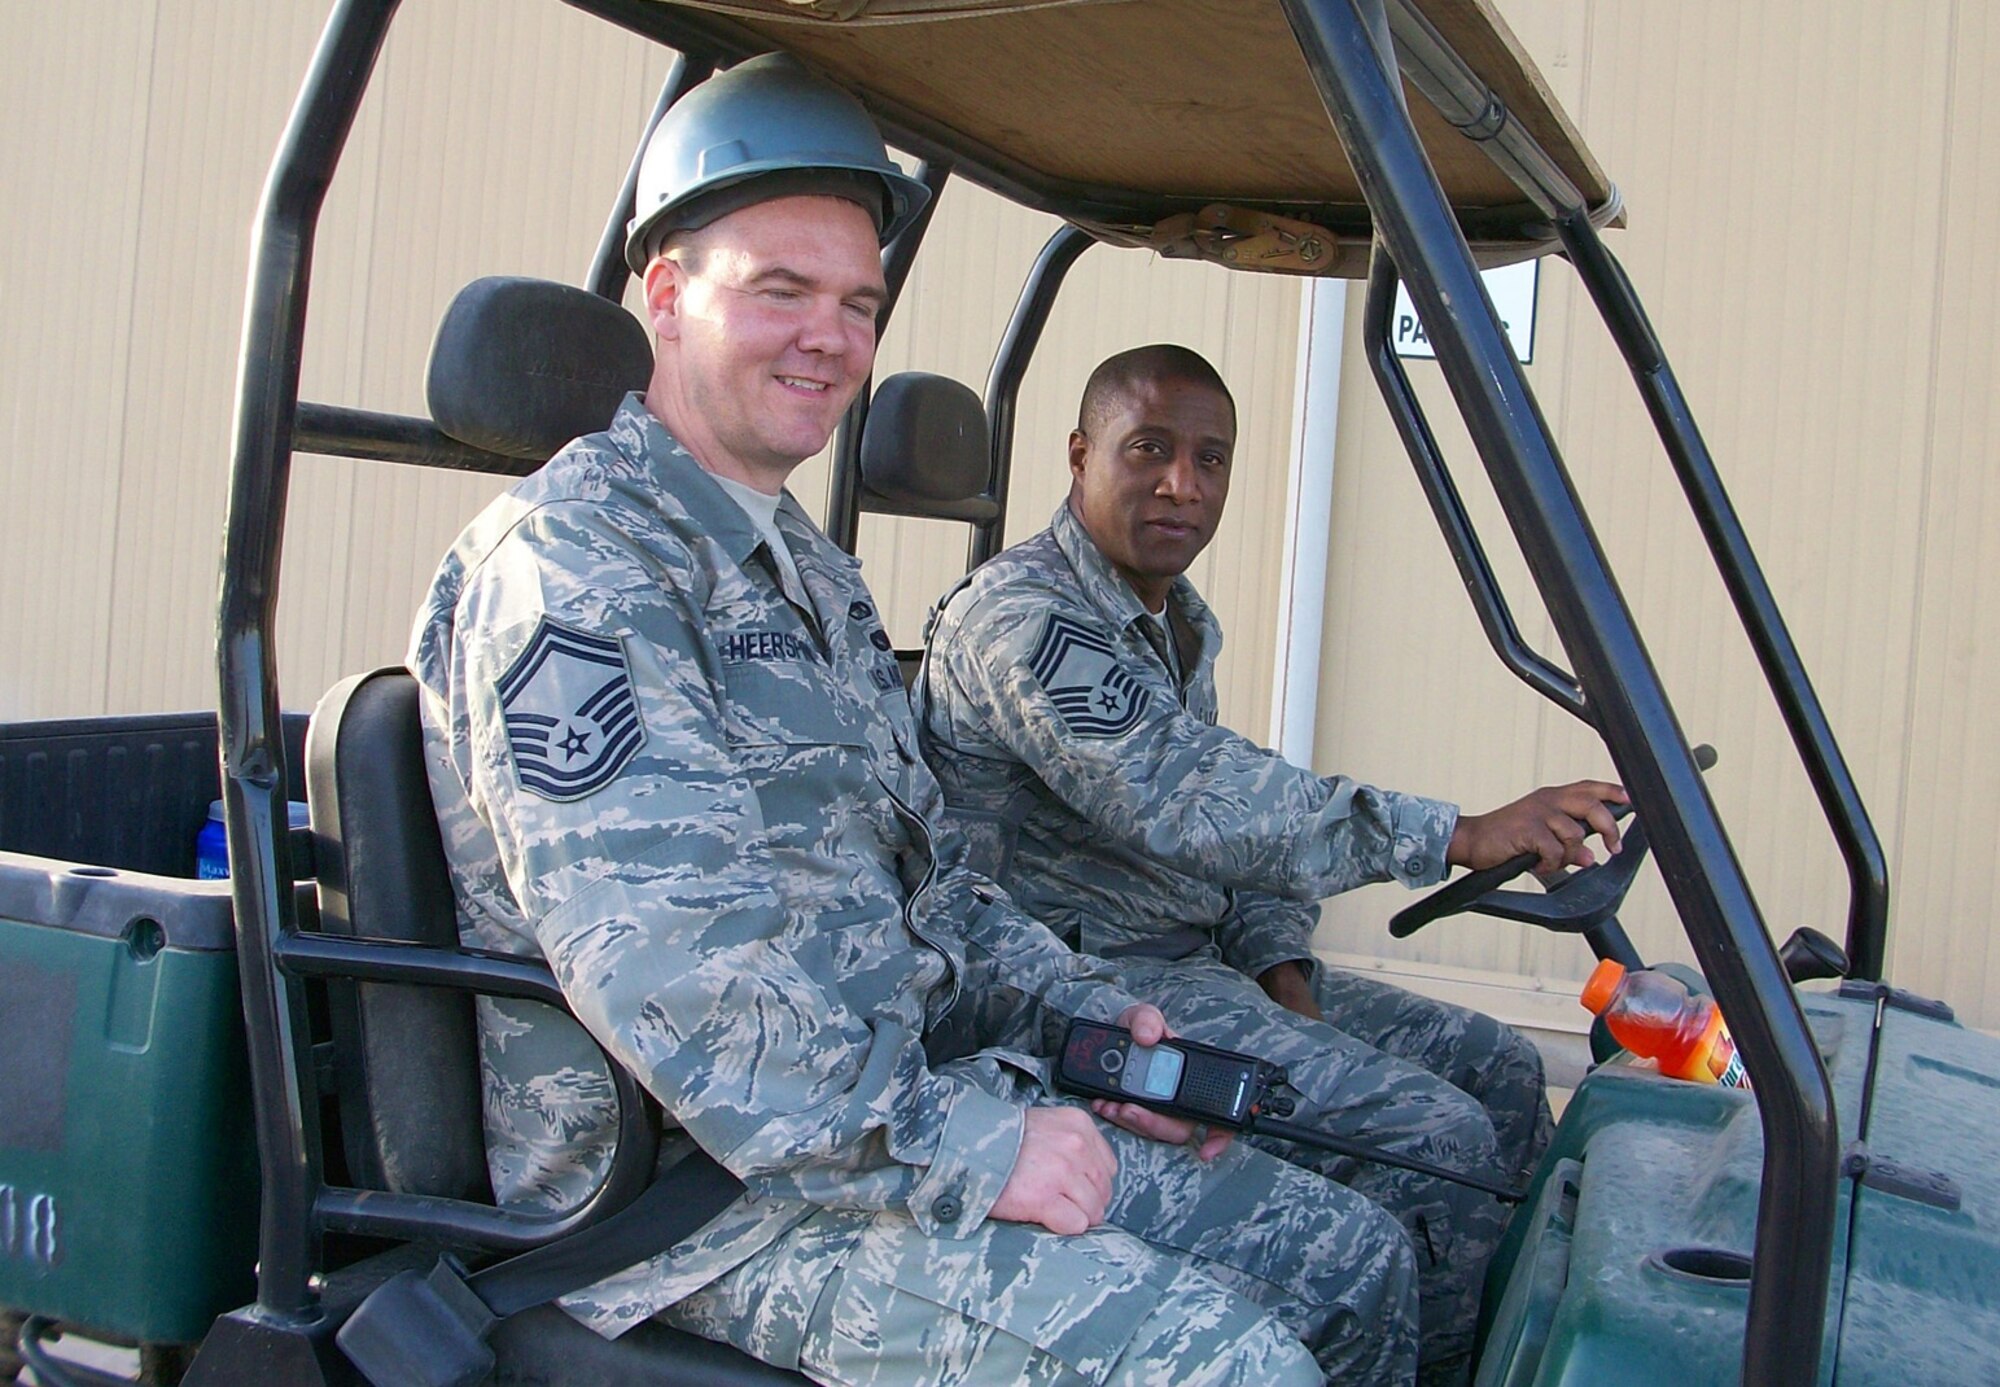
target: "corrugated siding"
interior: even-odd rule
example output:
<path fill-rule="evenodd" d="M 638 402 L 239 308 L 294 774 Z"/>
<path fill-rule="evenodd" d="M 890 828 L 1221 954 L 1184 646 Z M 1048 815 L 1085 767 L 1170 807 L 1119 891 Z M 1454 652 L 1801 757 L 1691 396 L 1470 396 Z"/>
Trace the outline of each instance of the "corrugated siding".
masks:
<path fill-rule="evenodd" d="M 2000 17 L 1990 5 L 1953 5 L 1944 39 L 1941 219 L 1931 229 L 1938 263 L 1933 299 L 1938 328 L 1926 348 L 1925 441 L 1929 466 L 1908 484 L 1922 502 L 1913 645 L 1902 731 L 1905 746 L 1895 823 L 1900 894 L 1891 934 L 1891 967 L 1904 984 L 1949 998 L 1989 1027 L 2000 1025 L 2000 954 L 1993 942 L 1993 913 L 2000 873 L 1992 806 L 2000 783 L 2000 746 L 1994 710 L 2000 706 L 2000 492 L 1994 464 L 2000 445 L 1995 389 L 2000 380 L 2000 273 L 1996 273 L 1990 230 L 2000 223 Z"/>
<path fill-rule="evenodd" d="M 5 561 L 0 563 L 0 611 L 10 649 L 0 663 L 0 716 L 19 717 L 70 708 L 94 712 L 101 707 L 113 582 L 106 532 L 115 528 L 126 423 L 126 381 L 134 328 L 132 269 L 147 168 L 141 139 L 153 73 L 155 6 L 134 5 L 81 43 L 70 25 L 25 23 L 9 15 L 0 61 L 8 137 L 0 143 L 0 233 L 10 251 L 0 262 L 0 417 L 5 429 L 0 495 L 12 517 Z"/>
<path fill-rule="evenodd" d="M 2000 591 L 1990 564 L 1996 520 L 1982 484 L 1990 433 L 1995 275 L 1981 236 L 1995 200 L 1996 44 L 1990 10 L 1977 6 L 1512 4 L 1503 7 L 1628 199 L 1632 229 L 1611 235 L 1667 346 L 1889 850 L 1895 892 L 1890 967 L 1902 986 L 1949 997 L 1977 1024 L 2000 1025 L 2000 991 L 1986 962 L 1994 835 L 1989 815 L 2000 751 L 1976 693 L 1995 671 L 1977 636 Z M 1774 936 L 1806 923 L 1844 935 L 1846 877 L 1748 648 L 1625 371 L 1565 266 L 1545 267 L 1533 383 L 1687 732 L 1721 753 L 1710 780 Z M 1384 783 L 1490 808 L 1530 786 L 1610 771 L 1593 737 L 1505 675 L 1486 649 L 1357 354 L 1347 380 L 1318 762 Z M 1400 893 L 1373 887 L 1329 907 L 1328 947 L 1548 979 L 1578 980 L 1588 959 L 1572 942 L 1491 921 L 1461 918 L 1399 947 L 1380 932 Z M 1432 364 L 1411 363 L 1530 641 L 1562 662 L 1538 602 Z M 1625 918 L 1644 954 L 1689 954 L 1657 876 L 1647 873 Z"/>
<path fill-rule="evenodd" d="M 1120 248 L 1092 247 L 1071 270 L 1023 386 L 1017 419 L 1006 538 L 1012 543 L 1041 530 L 1069 488 L 1066 446 L 1085 379 L 1099 360 L 1126 348 L 1165 339 L 1187 344 L 1213 360 L 1237 398 L 1242 425 L 1227 514 L 1219 535 L 1191 572 L 1230 632 L 1219 687 L 1224 719 L 1262 738 L 1269 708 L 1274 610 L 1282 554 L 1269 537 L 1282 534 L 1299 293 L 1296 281 L 1248 276 Z M 994 350 L 1033 258 L 1059 223 L 963 183 L 949 189 L 884 344 L 877 375 L 914 367 L 952 375 L 983 393 Z M 926 609 L 963 571 L 967 529 L 955 524 L 865 515 L 858 548 L 898 645 L 918 644 Z M 794 488 L 817 514 L 825 483 L 822 468 Z"/>
<path fill-rule="evenodd" d="M 1677 364 L 1889 846 L 1896 892 L 1890 963 L 1904 986 L 1950 996 L 1973 1021 L 2000 1026 L 2000 967 L 1987 948 L 2000 746 L 1984 715 L 2000 685 L 1994 641 L 2000 506 L 1986 482 L 2000 289 L 1984 234 L 2000 212 L 2000 41 L 1991 7 L 1959 2 L 1644 6 L 1576 0 L 1511 0 L 1502 8 L 1632 205 L 1632 229 L 1613 236 Z M 9 253 L 0 265 L 0 491 L 11 525 L 0 581 L 0 719 L 210 706 L 216 572 L 249 231 L 266 166 L 324 18 L 318 5 L 136 0 L 116 7 L 16 7 L 0 15 L 0 225 Z M 322 222 L 304 375 L 309 398 L 419 413 L 428 340 L 450 293 L 480 272 L 580 277 L 667 55 L 546 0 L 427 0 L 399 18 Z M 1491 660 L 1354 350 L 1348 352 L 1317 758 L 1322 767 L 1488 807 L 1533 783 L 1608 770 L 1592 738 L 1509 679 Z M 1714 786 L 1775 933 L 1806 922 L 1840 934 L 1844 878 L 1751 659 L 1625 376 L 1559 264 L 1546 271 L 1534 381 L 1690 733 L 1720 748 Z M 1229 521 L 1195 573 L 1232 632 L 1223 672 L 1224 718 L 1264 735 L 1297 322 L 1297 286 L 1098 248 L 1075 269 L 1023 396 L 1011 537 L 1037 529 L 1064 491 L 1063 445 L 1084 373 L 1110 350 L 1167 337 L 1210 353 L 1237 391 L 1245 425 Z M 304 457 L 295 469 L 279 635 L 284 701 L 303 707 L 342 672 L 399 659 L 410 612 L 437 556 L 496 482 Z M 882 356 L 882 371 L 920 365 L 980 386 L 1021 280 L 1052 223 L 961 185 L 950 191 Z M 1330 907 L 1327 947 L 1570 986 L 1582 951 L 1499 923 L 1454 922 L 1398 949 L 1380 931 L 1399 894 L 1378 887 Z M 868 517 L 861 548 L 900 642 L 960 566 L 961 528 Z M 1530 638 L 1560 658 L 1460 431 L 1442 429 Z M 1664 892 L 1648 878 L 1629 915 L 1644 949 L 1682 952 Z M 825 468 L 809 466 L 795 488 L 817 514 Z M 1434 366 L 1414 365 L 1427 399 L 1447 417 Z"/>
<path fill-rule="evenodd" d="M 0 225 L 11 251 L 0 271 L 0 410 L 9 434 L 3 476 L 13 542 L 0 582 L 0 612 L 19 657 L 0 661 L 0 716 L 7 719 L 214 706 L 213 624 L 249 237 L 266 169 L 325 17 L 319 5 L 162 0 L 154 4 L 7 13 L 0 62 L 11 98 L 0 120 Z M 419 414 L 429 338 L 451 293 L 481 272 L 580 277 L 668 60 L 662 50 L 556 4 L 411 4 L 394 27 L 322 218 L 303 371 L 304 397 Z M 282 693 L 288 706 L 306 707 L 342 672 L 399 659 L 416 598 L 441 552 L 495 482 L 301 457 L 294 472 L 279 624 Z"/>
<path fill-rule="evenodd" d="M 12 93 L 0 142 L 0 225 L 14 251 L 0 273 L 0 409 L 11 443 L 1 467 L 16 537 L 0 597 L 20 658 L 0 662 L 0 719 L 212 706 L 214 601 L 249 236 L 265 171 L 324 18 L 315 7 L 161 0 L 112 10 L 8 14 L 0 66 Z M 326 205 L 318 241 L 301 393 L 311 399 L 421 415 L 423 367 L 435 325 L 452 293 L 479 273 L 581 277 L 669 57 L 661 48 L 544 0 L 430 0 L 399 15 Z M 1268 702 L 1269 637 L 1258 630 L 1275 597 L 1276 561 L 1260 540 L 1280 519 L 1297 287 L 1100 248 L 1079 265 L 1024 392 L 1011 538 L 1039 529 L 1066 485 L 1062 451 L 1077 392 L 1095 360 L 1121 347 L 1167 337 L 1205 350 L 1237 385 L 1247 420 L 1233 520 L 1198 575 L 1236 631 L 1223 700 L 1231 718 L 1253 719 Z M 496 481 L 302 456 L 294 469 L 279 615 L 280 686 L 287 705 L 308 706 L 341 673 L 400 659 L 412 611 L 438 557 Z M 1055 223 L 965 185 L 951 189 L 883 351 L 881 372 L 920 366 L 982 386 L 1021 280 Z M 963 527 L 874 517 L 863 523 L 863 551 L 900 641 L 915 642 L 926 607 L 962 568 Z M 826 490 L 823 460 L 801 471 L 794 488 L 817 515 Z"/>

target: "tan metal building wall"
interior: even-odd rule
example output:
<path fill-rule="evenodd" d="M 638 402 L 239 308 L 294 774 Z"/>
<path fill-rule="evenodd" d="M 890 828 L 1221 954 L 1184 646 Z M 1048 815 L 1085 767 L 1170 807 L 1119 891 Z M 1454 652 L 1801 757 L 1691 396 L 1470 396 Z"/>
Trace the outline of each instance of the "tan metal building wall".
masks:
<path fill-rule="evenodd" d="M 231 434 L 231 408 L 250 231 L 265 170 L 325 17 L 322 4 L 157 0 L 111 6 L 8 9 L 0 18 L 0 76 L 11 96 L 0 119 L 0 225 L 10 249 L 0 270 L 0 412 L 8 437 L 1 475 L 11 545 L 0 588 L 11 658 L 0 664 L 0 717 L 19 718 L 214 706 L 213 617 Z M 332 189 L 321 231 L 303 381 L 308 397 L 420 414 L 428 338 L 450 293 L 478 272 L 580 275 L 665 63 L 660 56 L 558 6 L 414 3 L 400 18 Z M 281 644 L 287 702 L 306 707 L 339 672 L 396 658 L 417 586 L 490 483 L 302 458 L 295 471 L 283 590 Z"/>
<path fill-rule="evenodd" d="M 1893 888 L 1889 972 L 1902 986 L 1952 1000 L 1972 1024 L 2000 1026 L 2000 955 L 1990 946 L 2000 748 L 1991 717 L 2000 653 L 1992 637 L 2000 594 L 2000 490 L 1993 485 L 1995 350 L 2000 284 L 1986 239 L 2000 198 L 2000 13 L 1988 4 L 1577 4 L 1551 0 L 1503 6 L 1631 207 L 1630 230 L 1611 235 L 1672 357 L 1886 844 Z M 1843 936 L 1846 877 L 1726 598 L 1624 369 L 1566 266 L 1545 266 L 1532 381 L 1690 737 L 1718 747 L 1711 784 L 1775 937 L 1806 923 Z M 1347 364 L 1317 762 L 1484 809 L 1533 784 L 1610 772 L 1593 737 L 1503 673 L 1487 651 L 1386 417 L 1355 358 Z M 1401 893 L 1373 887 L 1330 905 L 1321 945 L 1432 973 L 1523 1017 L 1581 1018 L 1572 998 L 1588 957 L 1572 942 L 1495 921 L 1461 918 L 1397 946 L 1381 930 Z M 1441 430 L 1531 643 L 1563 661 L 1462 430 Z M 1657 873 L 1646 873 L 1626 918 L 1643 954 L 1689 956 Z M 1411 363 L 1428 407 L 1451 413 L 1435 365 Z"/>
<path fill-rule="evenodd" d="M 19 655 L 0 665 L 0 719 L 212 706 L 214 598 L 248 239 L 261 182 L 324 15 L 316 4 L 157 0 L 80 12 L 10 11 L 0 16 L 0 78 L 15 95 L 0 122 L 0 232 L 14 250 L 0 274 L 0 410 L 10 442 L 1 470 L 13 544 L 0 581 L 0 605 Z M 400 15 L 327 203 L 318 245 L 302 387 L 305 398 L 418 414 L 430 335 L 452 293 L 479 273 L 581 278 L 668 58 L 662 49 L 545 0 L 418 0 Z M 1258 537 L 1281 520 L 1298 299 L 1295 285 L 1098 248 L 1078 265 L 1023 394 L 1010 536 L 1038 530 L 1066 487 L 1062 448 L 1083 378 L 1099 358 L 1122 347 L 1169 336 L 1209 353 L 1239 386 L 1249 426 L 1236 530 L 1203 559 L 1203 582 L 1246 636 L 1273 603 L 1278 566 Z M 341 673 L 400 659 L 411 614 L 439 554 L 497 484 L 489 480 L 303 457 L 295 468 L 280 612 L 281 685 L 288 705 L 306 706 Z M 921 366 L 981 386 L 1022 278 L 1056 223 L 962 184 L 950 190 L 882 354 L 881 372 Z M 963 527 L 867 518 L 861 552 L 884 591 L 896 639 L 916 643 L 925 608 L 963 567 Z M 1250 636 L 1225 681 L 1232 718 L 1251 719 L 1268 704 L 1270 660 Z M 825 500 L 822 461 L 802 471 L 794 488 L 815 515 Z"/>
<path fill-rule="evenodd" d="M 1990 6 L 1927 0 L 1896 6 L 1507 0 L 1503 8 L 1631 203 L 1632 229 L 1614 237 L 1677 363 L 1889 845 L 1897 893 L 1891 964 L 1904 985 L 1950 996 L 1974 1022 L 2000 1026 L 2000 966 L 1986 946 L 2000 743 L 1981 716 L 2000 677 L 1991 640 L 2000 529 L 1984 478 L 1999 287 L 1977 233 L 2000 197 L 2000 38 Z M 0 11 L 0 234 L 1 499 L 11 541 L 0 574 L 0 719 L 210 705 L 212 616 L 248 231 L 264 169 L 324 15 L 318 2 L 133 0 L 105 7 Z M 412 0 L 399 22 L 326 209 L 305 370 L 308 397 L 418 413 L 429 334 L 453 290 L 481 272 L 579 277 L 665 61 L 661 52 L 544 0 Z M 1486 651 L 1360 364 L 1350 327 L 1316 765 L 1485 807 L 1537 781 L 1607 770 L 1591 740 L 1497 670 Z M 1843 877 L 1629 385 L 1559 266 L 1548 270 L 1533 376 L 1690 732 L 1722 751 L 1713 782 L 1776 933 L 1809 922 L 1839 933 Z M 1196 574 L 1229 626 L 1224 718 L 1264 736 L 1297 332 L 1297 286 L 1098 249 L 1083 258 L 1060 305 L 1022 404 L 1012 536 L 1037 528 L 1062 492 L 1061 440 L 1088 365 L 1118 347 L 1169 336 L 1211 353 L 1237 389 L 1247 429 L 1229 522 Z M 301 707 L 341 673 L 399 658 L 408 616 L 435 559 L 492 482 L 304 458 L 295 474 L 279 639 L 286 702 Z M 950 193 L 882 359 L 982 383 L 1001 324 L 1048 222 L 961 187 Z M 1379 887 L 1334 904 L 1321 942 L 1339 953 L 1387 958 L 1524 1019 L 1569 1017 L 1581 951 L 1504 925 L 1457 921 L 1400 950 L 1379 929 L 1399 896 Z M 958 528 L 870 518 L 861 547 L 902 641 L 963 552 Z M 1531 638 L 1548 633 L 1462 438 L 1446 432 Z M 1680 947 L 1663 892 L 1647 880 L 1633 917 L 1646 950 Z M 796 488 L 816 512 L 825 474 L 816 464 Z M 1417 366 L 1426 397 L 1443 406 L 1433 367 Z"/>

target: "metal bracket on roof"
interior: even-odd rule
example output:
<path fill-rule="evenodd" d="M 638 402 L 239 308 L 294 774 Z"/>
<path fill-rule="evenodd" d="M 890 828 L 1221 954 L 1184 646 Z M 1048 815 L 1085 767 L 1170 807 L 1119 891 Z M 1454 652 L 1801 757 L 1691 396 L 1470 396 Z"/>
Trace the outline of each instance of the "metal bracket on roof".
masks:
<path fill-rule="evenodd" d="M 1333 266 L 1341 244 L 1335 233 L 1313 223 L 1224 204 L 1212 204 L 1194 212 L 1164 218 L 1138 239 L 1166 258 L 1199 258 L 1238 268 L 1316 275 L 1327 273 Z"/>
<path fill-rule="evenodd" d="M 1108 2 L 1104 0 L 682 0 L 693 7 L 749 18 L 766 18 L 847 25 L 905 24 L 930 20 L 948 20 L 1070 5 Z"/>

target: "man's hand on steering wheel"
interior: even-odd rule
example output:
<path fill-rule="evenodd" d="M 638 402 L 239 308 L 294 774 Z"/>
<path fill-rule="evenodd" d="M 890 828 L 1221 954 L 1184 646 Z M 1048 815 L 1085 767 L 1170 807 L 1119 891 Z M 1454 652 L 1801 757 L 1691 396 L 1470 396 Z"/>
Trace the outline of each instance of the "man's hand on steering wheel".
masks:
<path fill-rule="evenodd" d="M 1533 870 L 1543 875 L 1569 867 L 1590 867 L 1596 860 L 1584 841 L 1593 832 L 1601 838 L 1609 855 L 1620 850 L 1620 833 L 1611 808 L 1630 802 L 1624 788 L 1609 782 L 1586 780 L 1559 787 L 1544 787 L 1488 813 L 1460 816 L 1446 852 L 1449 864 L 1477 870 L 1498 865 L 1527 852 L 1537 854 L 1540 859 Z"/>

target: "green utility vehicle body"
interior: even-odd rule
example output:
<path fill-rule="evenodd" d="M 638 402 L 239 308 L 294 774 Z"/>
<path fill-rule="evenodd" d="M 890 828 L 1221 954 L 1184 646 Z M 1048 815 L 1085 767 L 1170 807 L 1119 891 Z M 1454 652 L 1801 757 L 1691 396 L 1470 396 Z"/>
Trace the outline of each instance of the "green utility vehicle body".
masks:
<path fill-rule="evenodd" d="M 0 999 L 6 1032 L 0 1161 L 0 1304 L 129 1343 L 191 1343 L 253 1291 L 258 1183 L 226 884 L 0 852 Z M 1763 1141 L 1751 1093 L 1672 1080 L 1617 1059 L 1593 1071 L 1572 1097 L 1538 1177 L 1490 1273 L 1479 1387 L 1652 1384 L 1664 1362 L 1686 1383 L 1733 1381 L 1740 1357 Z M 1801 1000 L 1836 1093 L 1843 1145 L 1860 1165 L 1842 1185 L 1820 1380 L 1867 1387 L 1978 1381 L 1966 1365 L 1993 1367 L 2000 1322 L 2000 1043 L 1927 1008 L 1863 987 L 1855 997 L 1813 991 Z M 178 795 L 190 853 L 200 782 Z M 73 729 L 59 739 L 74 754 L 81 739 Z"/>
<path fill-rule="evenodd" d="M 190 714 L 41 722 L 0 727 L 0 1307 L 82 1327 L 113 1340 L 141 1345 L 199 1342 L 212 1320 L 254 1293 L 260 1184 L 229 882 L 196 879 L 195 841 L 219 782 L 214 716 Z M 293 720 L 288 740 L 302 746 L 304 720 Z"/>
<path fill-rule="evenodd" d="M 1514 1224 L 1489 1276 L 1486 1336 L 1478 1387 L 1512 1387 L 1660 1382 L 1669 1363 L 1675 1382 L 1717 1383 L 1735 1380 L 1740 1361 L 1763 1143 L 1751 1092 L 1675 1081 L 1627 1060 L 1601 1065 L 1576 1091 L 1537 1179 L 1533 1201 Z M 1842 1180 L 1819 1380 L 1853 1385 L 1990 1381 L 2000 1334 L 2000 1073 L 2000 1042 L 1958 1026 L 1943 1009 L 1878 988 L 1849 986 L 1854 995 L 1807 993 L 1801 1003 L 1835 1089 L 1849 1176 Z"/>
<path fill-rule="evenodd" d="M 1248 270 L 1367 277 L 1370 364 L 1495 652 L 1522 681 L 1600 734 L 1666 869 L 1668 887 L 1758 1087 L 1754 1094 L 1682 1083 L 1615 1059 L 1582 1082 L 1488 1278 L 1478 1384 L 1753 1383 L 1874 1387 L 2000 1381 L 2000 1043 L 1880 983 L 1888 886 L 1880 847 L 1662 351 L 1598 229 L 1621 223 L 1622 203 L 1487 0 L 1149 0 L 1144 4 L 995 0 L 569 0 L 679 51 L 653 119 L 718 66 L 780 47 L 857 91 L 935 191 L 960 176 L 1066 221 L 1032 268 L 986 387 L 991 463 L 982 492 L 926 512 L 866 484 L 866 394 L 838 435 L 825 530 L 850 550 L 863 510 L 970 523 L 969 566 L 1001 547 L 1016 393 L 1066 269 L 1090 245 L 1136 246 Z M 469 1195 L 408 1181 L 362 1139 L 384 1140 L 353 1018 L 371 996 L 500 993 L 561 1002 L 546 971 L 459 951 L 455 934 L 321 930 L 352 907 L 359 858 L 277 687 L 273 630 L 290 461 L 296 452 L 523 475 L 545 459 L 422 420 L 298 398 L 314 226 L 397 3 L 338 0 L 273 165 L 252 254 L 218 630 L 218 714 L 0 727 L 0 1311 L 29 1318 L 21 1353 L 68 1329 L 142 1346 L 200 1344 L 191 1383 L 354 1382 L 332 1336 L 359 1291 L 445 1246 L 476 1262 L 563 1237 L 619 1201 L 545 1228 Z M 1793 990 L 1679 728 L 1475 270 L 1553 252 L 1572 260 L 1633 370 L 1798 746 L 1849 872 L 1852 894 L 1839 990 Z M 1384 330 L 1399 278 L 1410 291 L 1575 675 L 1525 647 Z M 635 1331 L 611 1347 L 545 1306 L 495 1330 L 498 1382 L 797 1382 L 727 1351 Z M 1580 934 L 1598 954 L 1635 960 L 1614 915 L 1639 855 L 1619 882 L 1578 872 L 1548 908 L 1491 880 L 1453 904 Z M 626 290 L 620 231 L 634 210 L 628 176 L 589 275 L 599 309 Z M 193 841 L 219 792 L 236 876 L 227 886 L 194 881 Z M 883 256 L 892 310 L 928 224 L 920 218 Z M 312 830 L 286 837 L 284 803 L 312 797 Z"/>
<path fill-rule="evenodd" d="M 213 1319 L 254 1292 L 257 1174 L 238 978 L 226 883 L 186 882 L 0 854 L 0 1013 L 6 1036 L 4 1146 L 0 1146 L 0 1303 L 140 1343 L 198 1341 Z M 10 899 L 23 885 L 43 887 L 28 901 Z"/>

